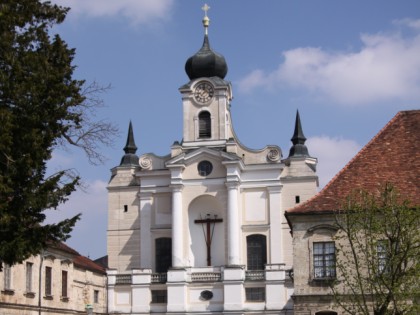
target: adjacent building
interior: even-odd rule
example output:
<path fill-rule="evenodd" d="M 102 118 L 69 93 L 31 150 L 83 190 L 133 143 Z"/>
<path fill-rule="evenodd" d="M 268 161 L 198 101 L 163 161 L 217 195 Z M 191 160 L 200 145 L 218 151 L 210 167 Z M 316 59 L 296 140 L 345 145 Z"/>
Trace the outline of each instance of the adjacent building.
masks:
<path fill-rule="evenodd" d="M 202 48 L 184 64 L 189 81 L 180 87 L 180 108 L 183 112 L 183 133 L 180 141 L 175 141 L 165 157 L 149 153 L 138 156 L 131 122 L 121 164 L 113 168 L 108 188 L 108 276 L 109 314 L 293 314 L 293 304 L 291 297 L 293 286 L 289 273 L 292 267 L 292 241 L 284 212 L 299 203 L 307 200 L 316 194 L 318 183 L 316 172 L 317 159 L 310 156 L 306 147 L 299 114 L 297 113 L 294 133 L 278 136 L 285 137 L 292 135 L 292 147 L 286 159 L 277 145 L 270 145 L 258 150 L 250 149 L 240 142 L 234 131 L 231 114 L 233 89 L 229 81 L 225 80 L 228 68 L 224 57 L 211 49 L 208 34 L 209 19 L 206 14 L 203 20 L 205 33 Z"/>
<path fill-rule="evenodd" d="M 373 193 L 379 191 L 385 183 L 392 183 L 399 191 L 405 199 L 410 200 L 413 205 L 420 205 L 420 110 L 399 112 L 332 180 L 320 193 L 308 201 L 286 212 L 286 216 L 293 234 L 293 265 L 294 289 L 293 298 L 295 315 L 333 315 L 342 314 L 333 301 L 329 287 L 329 282 L 339 276 L 335 268 L 336 250 L 335 235 L 340 232 L 337 228 L 335 222 L 335 211 L 341 209 L 342 201 L 354 189 L 360 188 Z"/>
<path fill-rule="evenodd" d="M 3 263 L 3 270 L 0 274 L 0 315 L 30 315 L 49 314 L 53 315 L 72 314 L 107 314 L 107 308 L 106 273 L 105 268 L 95 263 L 87 257 L 82 256 L 77 252 L 63 243 L 51 245 L 40 254 L 29 258 L 20 264 L 10 266 Z"/>

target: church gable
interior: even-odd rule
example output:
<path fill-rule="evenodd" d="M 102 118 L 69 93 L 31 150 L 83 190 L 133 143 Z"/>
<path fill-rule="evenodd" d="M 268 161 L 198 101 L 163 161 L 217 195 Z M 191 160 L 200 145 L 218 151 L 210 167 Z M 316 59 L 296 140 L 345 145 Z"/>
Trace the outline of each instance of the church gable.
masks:
<path fill-rule="evenodd" d="M 186 154 L 182 154 L 168 161 L 166 165 L 169 167 L 177 165 L 183 165 L 184 168 L 182 172 L 182 176 L 183 180 L 201 180 L 205 179 L 226 178 L 226 168 L 222 162 L 225 161 L 233 161 L 238 159 L 237 157 L 231 154 L 218 150 L 206 148 L 201 148 L 192 151 Z"/>

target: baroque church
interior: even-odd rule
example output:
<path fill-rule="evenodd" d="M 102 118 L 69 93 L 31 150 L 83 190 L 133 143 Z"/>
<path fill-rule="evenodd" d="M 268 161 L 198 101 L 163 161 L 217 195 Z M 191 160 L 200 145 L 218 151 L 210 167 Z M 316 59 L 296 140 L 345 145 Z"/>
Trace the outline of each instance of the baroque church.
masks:
<path fill-rule="evenodd" d="M 185 66 L 188 81 L 179 88 L 183 114 L 183 140 L 174 142 L 166 156 L 158 156 L 152 153 L 138 155 L 131 122 L 123 157 L 119 165 L 113 168 L 108 188 L 108 229 L 107 234 L 108 268 L 108 312 L 112 314 L 293 314 L 292 239 L 284 212 L 316 195 L 318 183 L 316 172 L 317 159 L 309 155 L 298 112 L 293 131 L 291 126 L 292 142 L 292 146 L 286 159 L 277 145 L 270 145 L 258 150 L 248 148 L 237 139 L 232 123 L 231 111 L 233 90 L 230 82 L 225 80 L 228 68 L 225 58 L 210 48 L 208 32 L 209 20 L 204 6 L 204 41 L 201 49 L 187 60 Z"/>

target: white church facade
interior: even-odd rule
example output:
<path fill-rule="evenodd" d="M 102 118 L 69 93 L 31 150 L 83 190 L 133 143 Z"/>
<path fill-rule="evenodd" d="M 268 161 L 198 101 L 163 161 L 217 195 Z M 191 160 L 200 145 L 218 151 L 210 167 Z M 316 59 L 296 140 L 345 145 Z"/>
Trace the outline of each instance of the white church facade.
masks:
<path fill-rule="evenodd" d="M 182 141 L 173 143 L 167 156 L 157 156 L 150 153 L 137 156 L 131 122 L 124 155 L 119 166 L 113 168 L 108 188 L 109 215 L 107 236 L 108 248 L 108 309 L 110 314 L 293 314 L 292 249 L 292 240 L 284 212 L 299 203 L 309 199 L 317 193 L 316 158 L 309 156 L 299 117 L 297 113 L 290 154 L 284 159 L 281 149 L 273 144 L 259 150 L 252 150 L 243 145 L 236 136 L 231 121 L 232 86 L 225 78 L 227 67 L 224 57 L 210 49 L 207 31 L 209 22 L 206 14 L 203 21 L 205 31 L 203 47 L 188 59 L 185 68 L 190 81 L 179 88 L 183 110 L 183 130 Z"/>

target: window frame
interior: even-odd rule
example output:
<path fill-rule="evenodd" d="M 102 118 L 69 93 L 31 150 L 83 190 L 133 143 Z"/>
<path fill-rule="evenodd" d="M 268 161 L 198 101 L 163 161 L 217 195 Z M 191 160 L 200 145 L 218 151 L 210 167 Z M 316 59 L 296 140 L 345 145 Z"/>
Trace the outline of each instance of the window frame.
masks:
<path fill-rule="evenodd" d="M 52 267 L 50 266 L 45 266 L 45 273 L 44 278 L 45 286 L 44 291 L 45 297 L 50 297 L 54 296 L 52 294 L 53 285 L 52 278 L 53 277 L 52 272 Z"/>
<path fill-rule="evenodd" d="M 61 298 L 66 299 L 68 298 L 68 271 L 66 270 L 62 270 L 61 273 Z"/>
<path fill-rule="evenodd" d="M 246 237 L 246 252 L 247 270 L 265 270 L 265 266 L 267 263 L 267 239 L 266 235 L 262 234 L 251 234 Z M 256 245 L 251 248 L 251 242 L 258 243 L 258 244 L 262 250 L 258 258 L 256 251 L 258 250 Z"/>
<path fill-rule="evenodd" d="M 33 293 L 33 263 L 31 262 L 26 262 L 25 269 L 26 278 L 25 283 L 26 293 Z"/>
<path fill-rule="evenodd" d="M 245 301 L 248 302 L 265 302 L 266 300 L 266 291 L 265 287 L 261 286 L 257 287 L 245 287 Z"/>
<path fill-rule="evenodd" d="M 389 269 L 388 263 L 389 261 L 389 256 L 388 252 L 389 244 L 387 240 L 383 239 L 384 240 L 378 240 L 376 243 L 376 258 L 377 262 L 376 264 L 377 272 L 379 275 L 387 273 Z"/>
<path fill-rule="evenodd" d="M 202 110 L 198 115 L 198 138 L 201 139 L 211 139 L 212 137 L 212 132 L 211 113 L 206 110 Z"/>
<path fill-rule="evenodd" d="M 313 266 L 312 274 L 313 280 L 330 280 L 335 279 L 337 275 L 336 270 L 336 247 L 334 241 L 314 241 L 312 244 L 312 262 Z M 315 248 L 319 245 L 323 246 L 320 248 Z M 331 247 L 334 251 L 330 252 Z M 328 247 L 327 245 L 333 245 Z M 321 252 L 318 251 L 321 250 Z"/>
<path fill-rule="evenodd" d="M 3 280 L 4 291 L 13 291 L 12 287 L 12 266 L 8 264 L 5 263 L 4 265 L 3 272 L 4 282 Z"/>
<path fill-rule="evenodd" d="M 167 290 L 165 289 L 152 289 L 151 292 L 151 304 L 167 304 Z"/>
<path fill-rule="evenodd" d="M 97 289 L 93 290 L 93 302 L 96 304 L 100 303 L 99 302 L 99 290 L 95 290 Z"/>
<path fill-rule="evenodd" d="M 155 272 L 158 273 L 166 273 L 172 265 L 172 238 L 170 237 L 159 237 L 155 239 Z M 162 242 L 166 242 L 166 244 L 161 244 L 163 245 L 167 245 L 162 247 L 161 249 L 159 244 Z"/>

